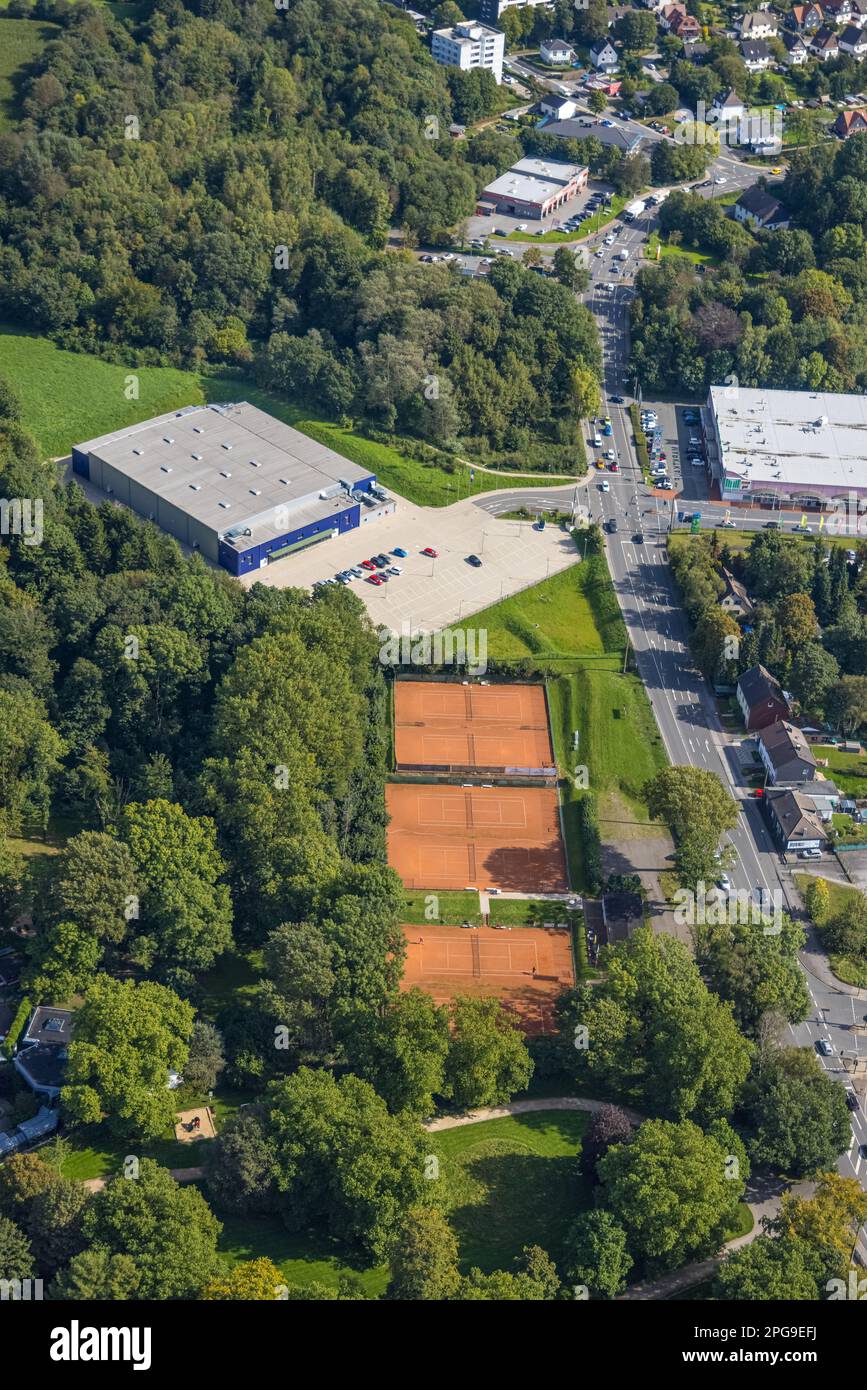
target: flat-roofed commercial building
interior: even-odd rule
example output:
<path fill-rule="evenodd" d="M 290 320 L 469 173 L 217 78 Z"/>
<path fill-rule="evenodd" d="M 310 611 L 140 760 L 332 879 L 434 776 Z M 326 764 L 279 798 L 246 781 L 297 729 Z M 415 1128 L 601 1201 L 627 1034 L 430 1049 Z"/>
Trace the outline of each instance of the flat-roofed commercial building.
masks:
<path fill-rule="evenodd" d="M 745 501 L 764 506 L 823 510 L 856 503 L 859 510 L 867 509 L 867 396 L 862 395 L 711 386 L 708 399 L 707 445 L 712 468 L 724 502 Z"/>
<path fill-rule="evenodd" d="M 374 474 L 246 402 L 232 404 L 189 406 L 72 447 L 73 471 L 210 560 L 238 575 L 247 574 L 288 554 L 354 528 L 394 508 L 394 502 L 377 484 Z"/>
<path fill-rule="evenodd" d="M 509 171 L 496 179 L 484 189 L 477 207 L 477 213 L 490 215 L 497 212 L 505 215 L 520 216 L 540 220 L 573 198 L 587 185 L 588 167 L 556 161 L 525 158 L 516 162 Z"/>

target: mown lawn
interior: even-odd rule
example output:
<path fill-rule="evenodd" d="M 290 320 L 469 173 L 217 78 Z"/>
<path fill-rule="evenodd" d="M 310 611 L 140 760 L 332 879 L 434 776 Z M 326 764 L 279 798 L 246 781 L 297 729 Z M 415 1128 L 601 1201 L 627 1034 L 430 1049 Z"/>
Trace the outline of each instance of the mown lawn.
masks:
<path fill-rule="evenodd" d="M 860 797 L 867 794 L 867 757 L 853 752 L 846 752 L 834 745 L 814 745 L 815 756 L 819 759 L 827 759 L 829 777 L 842 791 L 853 797 Z"/>
<path fill-rule="evenodd" d="M 195 1167 L 201 1164 L 204 1152 L 211 1140 L 203 1139 L 187 1145 L 176 1140 L 171 1129 L 154 1141 L 130 1145 L 130 1141 L 114 1141 L 103 1126 L 87 1126 L 63 1135 L 71 1149 L 62 1169 L 64 1176 L 80 1181 L 93 1178 L 109 1178 L 123 1171 L 124 1159 L 132 1152 L 138 1157 L 150 1158 L 169 1169 Z M 215 1111 L 215 1124 L 218 1133 L 227 1120 L 243 1105 L 253 1099 L 253 1092 L 226 1089 L 216 1091 L 210 1102 L 207 1096 L 178 1097 L 178 1111 L 209 1103 Z"/>
<path fill-rule="evenodd" d="M 607 792 L 624 800 L 638 818 L 646 823 L 649 817 L 641 795 L 642 787 L 667 761 L 653 714 L 640 680 L 632 674 L 584 668 L 549 681 L 548 689 L 549 705 L 558 766 L 563 773 L 571 773 L 576 765 L 587 767 L 589 788 L 604 801 Z M 573 749 L 573 734 L 577 729 L 579 736 L 578 749 Z"/>
<path fill-rule="evenodd" d="M 426 922 L 444 925 L 461 925 L 465 920 L 476 926 L 481 923 L 478 892 L 468 891 L 432 891 L 405 891 L 401 920 L 408 925 L 422 925 Z"/>
<path fill-rule="evenodd" d="M 439 1156 L 442 1190 L 437 1192 L 459 1242 L 460 1265 L 464 1272 L 475 1266 L 485 1272 L 510 1268 L 524 1246 L 537 1243 L 556 1261 L 562 1260 L 569 1224 L 589 1202 L 576 1162 L 590 1116 L 577 1111 L 540 1111 L 437 1132 L 430 1136 L 431 1152 Z"/>
<path fill-rule="evenodd" d="M 353 1261 L 353 1256 L 338 1245 L 315 1233 L 290 1233 L 284 1229 L 278 1217 L 241 1217 L 217 1212 L 224 1226 L 217 1245 L 227 1268 L 240 1262 L 265 1257 L 271 1259 L 280 1270 L 285 1281 L 290 1284 L 318 1283 L 336 1289 L 342 1278 L 354 1279 L 368 1298 L 377 1299 L 384 1293 L 388 1280 L 388 1269 L 384 1266 L 365 1268 Z"/>
<path fill-rule="evenodd" d="M 4 19 L 0 23 L 0 133 L 13 128 L 20 117 L 20 91 L 23 74 L 22 69 L 39 55 L 46 44 L 61 34 L 61 26 L 32 19 Z"/>
<path fill-rule="evenodd" d="M 594 666 L 617 670 L 622 663 L 625 632 L 604 556 L 598 554 L 473 616 L 465 626 L 487 630 L 488 654 L 493 659 L 537 658 L 542 666 L 553 660 L 563 664 L 563 669 L 581 664 L 581 659 L 591 658 Z"/>
<path fill-rule="evenodd" d="M 529 225 L 526 233 L 512 232 L 505 238 L 493 238 L 490 244 L 494 247 L 499 240 L 538 244 L 556 244 L 580 242 L 604 227 L 620 214 L 630 199 L 620 195 L 615 195 L 610 205 L 597 216 L 595 215 L 579 229 L 567 232 L 552 230 L 547 232 L 534 234 L 533 229 Z"/>

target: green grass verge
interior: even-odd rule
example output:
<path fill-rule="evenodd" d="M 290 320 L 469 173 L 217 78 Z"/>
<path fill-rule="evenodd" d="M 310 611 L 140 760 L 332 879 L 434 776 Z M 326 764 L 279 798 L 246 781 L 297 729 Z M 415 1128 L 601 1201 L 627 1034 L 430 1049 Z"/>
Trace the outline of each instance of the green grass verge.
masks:
<path fill-rule="evenodd" d="M 39 56 L 46 44 L 61 34 L 61 26 L 32 19 L 4 19 L 0 23 L 0 133 L 13 128 L 17 123 L 20 116 L 20 91 L 24 68 Z"/>
<path fill-rule="evenodd" d="M 467 891 L 405 891 L 402 920 L 405 925 L 423 925 L 427 923 L 447 925 L 459 925 L 468 920 L 473 926 L 481 923 L 478 893 Z"/>
<path fill-rule="evenodd" d="M 604 556 L 600 554 L 587 559 L 554 576 L 472 616 L 464 626 L 487 631 L 487 650 L 490 659 L 507 661 L 528 658 L 537 660 L 542 667 L 552 662 L 560 669 L 579 666 L 588 659 L 594 667 L 617 669 L 622 663 L 625 632 Z"/>
<path fill-rule="evenodd" d="M 572 1219 L 589 1203 L 575 1163 L 590 1116 L 578 1111 L 539 1111 L 441 1131 L 430 1136 L 431 1152 L 439 1156 L 441 1189 L 437 1192 L 458 1240 L 461 1269 L 479 1268 L 485 1272 L 510 1268 L 524 1246 L 538 1243 L 555 1261 L 563 1259 L 565 1239 Z"/>
<path fill-rule="evenodd" d="M 719 257 L 711 253 L 691 248 L 680 244 L 672 245 L 661 240 L 657 233 L 652 233 L 648 241 L 644 254 L 644 260 L 657 261 L 657 250 L 659 250 L 659 259 L 674 257 L 688 260 L 694 264 L 718 266 L 720 262 Z"/>
<path fill-rule="evenodd" d="M 571 773 L 576 765 L 587 766 L 589 788 L 602 798 L 608 793 L 616 793 L 642 821 L 648 822 L 648 815 L 641 796 L 642 788 L 667 762 L 660 735 L 641 681 L 633 674 L 594 669 L 581 669 L 550 680 L 547 688 L 557 763 L 562 774 Z M 578 750 L 573 751 L 573 733 L 576 729 L 579 734 Z"/>

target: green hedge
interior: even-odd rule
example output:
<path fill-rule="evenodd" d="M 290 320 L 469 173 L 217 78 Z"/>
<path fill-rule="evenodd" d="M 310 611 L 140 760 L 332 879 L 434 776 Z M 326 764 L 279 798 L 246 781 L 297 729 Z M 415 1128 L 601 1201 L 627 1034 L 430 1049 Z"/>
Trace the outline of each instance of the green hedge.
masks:
<path fill-rule="evenodd" d="M 650 460 L 644 433 L 640 425 L 639 410 L 637 405 L 633 403 L 629 408 L 634 435 L 635 448 L 640 466 L 646 472 L 650 472 Z"/>
<path fill-rule="evenodd" d="M 601 846 L 596 797 L 589 791 L 579 801 L 577 810 L 578 822 L 581 838 L 587 890 L 592 894 L 598 893 L 602 886 L 602 869 Z"/>
<path fill-rule="evenodd" d="M 31 1011 L 31 1001 L 25 995 L 21 1000 L 8 1033 L 2 1045 L 4 1055 L 11 1059 L 17 1041 L 24 1028 Z"/>

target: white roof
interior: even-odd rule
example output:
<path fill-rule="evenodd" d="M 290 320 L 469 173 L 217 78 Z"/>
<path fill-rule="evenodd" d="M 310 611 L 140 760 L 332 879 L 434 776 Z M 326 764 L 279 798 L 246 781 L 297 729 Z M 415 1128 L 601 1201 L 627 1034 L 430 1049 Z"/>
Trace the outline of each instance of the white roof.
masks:
<path fill-rule="evenodd" d="M 794 483 L 800 485 L 842 488 L 867 487 L 867 395 L 738 388 L 736 399 L 729 396 L 730 388 L 712 385 L 710 394 L 723 452 L 722 459 L 725 472 L 747 479 L 752 483 Z"/>

